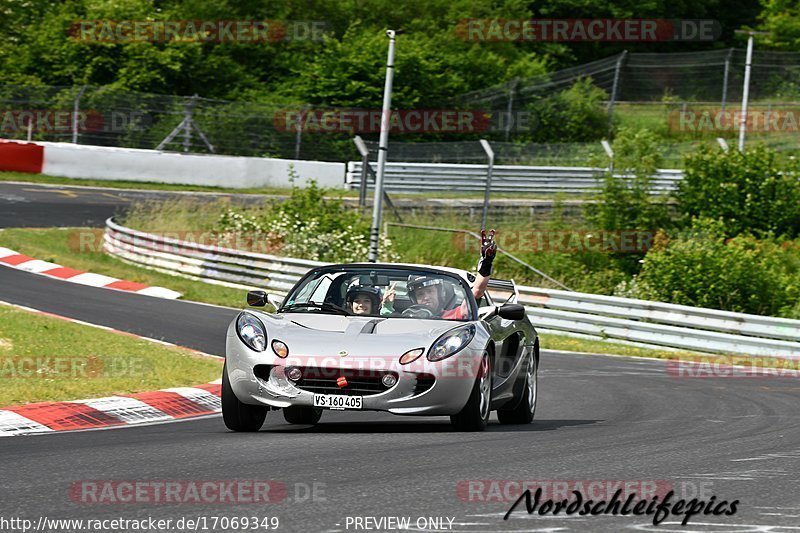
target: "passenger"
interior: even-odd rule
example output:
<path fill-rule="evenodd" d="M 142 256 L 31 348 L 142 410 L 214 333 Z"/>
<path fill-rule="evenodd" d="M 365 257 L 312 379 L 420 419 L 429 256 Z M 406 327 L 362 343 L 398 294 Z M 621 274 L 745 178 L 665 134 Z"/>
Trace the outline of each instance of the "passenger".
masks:
<path fill-rule="evenodd" d="M 361 285 L 357 279 L 349 285 L 346 295 L 346 305 L 350 311 L 357 315 L 371 315 L 374 311 L 378 309 L 381 303 L 381 292 L 379 288 L 371 285 Z"/>
<path fill-rule="evenodd" d="M 431 311 L 434 317 L 438 317 L 449 320 L 457 320 L 462 319 L 468 315 L 468 305 L 466 299 L 459 305 L 451 309 L 444 309 L 449 302 L 445 301 L 445 281 L 439 278 L 431 276 L 411 276 L 407 284 L 409 296 L 414 304 L 423 305 Z M 497 247 L 494 239 L 495 231 L 493 230 L 487 235 L 485 230 L 481 230 L 481 257 L 477 266 L 478 274 L 472 288 L 472 291 L 476 301 L 482 298 L 489 281 L 492 270 L 492 265 L 496 252 Z"/>

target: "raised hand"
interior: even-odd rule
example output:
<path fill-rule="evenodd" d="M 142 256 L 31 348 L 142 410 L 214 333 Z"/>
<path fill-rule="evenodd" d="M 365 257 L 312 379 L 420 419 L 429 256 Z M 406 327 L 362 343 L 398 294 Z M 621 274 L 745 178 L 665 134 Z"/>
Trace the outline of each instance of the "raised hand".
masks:
<path fill-rule="evenodd" d="M 497 245 L 494 239 L 496 232 L 495 230 L 491 230 L 488 234 L 484 228 L 481 232 L 481 257 L 484 258 L 489 257 L 493 257 L 496 253 Z"/>
<path fill-rule="evenodd" d="M 489 230 L 488 236 L 485 229 L 481 229 L 481 257 L 477 266 L 478 273 L 482 276 L 487 278 L 491 275 L 492 269 L 492 263 L 496 254 L 497 246 L 494 237 L 496 233 L 495 230 Z"/>
<path fill-rule="evenodd" d="M 389 288 L 385 293 L 383 298 L 384 302 L 394 302 L 396 294 L 396 288 L 397 282 L 393 282 Z"/>

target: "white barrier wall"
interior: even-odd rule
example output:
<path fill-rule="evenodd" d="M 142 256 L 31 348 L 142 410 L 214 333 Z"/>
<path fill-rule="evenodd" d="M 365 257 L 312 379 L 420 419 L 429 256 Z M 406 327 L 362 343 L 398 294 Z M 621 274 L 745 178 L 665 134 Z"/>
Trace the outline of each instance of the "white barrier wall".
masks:
<path fill-rule="evenodd" d="M 136 149 L 79 145 L 64 143 L 37 143 L 44 146 L 44 160 L 42 173 L 59 177 L 153 182 L 238 188 L 259 187 L 288 187 L 290 164 L 299 177 L 298 184 L 303 185 L 307 179 L 315 179 L 320 186 L 331 188 L 344 188 L 345 164 L 341 163 L 230 156 L 185 154 Z"/>

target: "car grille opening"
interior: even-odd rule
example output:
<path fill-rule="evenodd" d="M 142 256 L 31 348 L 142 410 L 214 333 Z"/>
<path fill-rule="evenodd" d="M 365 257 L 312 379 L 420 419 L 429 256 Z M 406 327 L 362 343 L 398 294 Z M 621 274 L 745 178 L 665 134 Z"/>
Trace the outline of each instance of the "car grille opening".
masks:
<path fill-rule="evenodd" d="M 428 391 L 432 388 L 435 382 L 435 376 L 431 374 L 423 373 L 416 375 L 416 383 L 413 390 L 413 395 L 416 396 Z"/>
<path fill-rule="evenodd" d="M 270 365 L 258 364 L 260 365 L 255 365 L 253 371 L 255 376 L 261 380 L 268 382 L 270 378 L 270 374 L 274 365 Z"/>
<path fill-rule="evenodd" d="M 301 367 L 303 377 L 294 383 L 300 389 L 317 394 L 324 394 L 365 396 L 383 393 L 391 388 L 384 385 L 382 379 L 385 374 L 392 374 L 397 378 L 398 374 L 394 372 L 354 369 L 324 368 L 318 367 Z M 339 387 L 337 380 L 343 376 L 348 384 L 344 387 Z"/>

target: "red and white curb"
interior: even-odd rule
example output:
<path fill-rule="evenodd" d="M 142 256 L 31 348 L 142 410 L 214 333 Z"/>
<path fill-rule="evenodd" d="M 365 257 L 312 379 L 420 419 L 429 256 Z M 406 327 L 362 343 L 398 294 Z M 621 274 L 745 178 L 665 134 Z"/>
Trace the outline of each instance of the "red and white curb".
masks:
<path fill-rule="evenodd" d="M 119 290 L 168 299 L 178 299 L 182 294 L 166 288 L 147 285 L 119 279 L 103 275 L 77 270 L 26 256 L 8 248 L 0 247 L 0 264 L 14 268 L 63 280 L 84 285 Z"/>
<path fill-rule="evenodd" d="M 0 408 L 0 437 L 64 431 L 83 430 L 166 422 L 214 414 L 221 412 L 221 379 L 193 387 L 181 387 L 94 399 L 59 402 L 43 402 Z M 73 323 L 83 325 L 180 349 L 199 356 L 221 359 L 217 356 L 161 340 L 142 336 L 101 325 L 91 323 L 11 303 L 0 301 L 0 305 L 6 306 Z"/>
<path fill-rule="evenodd" d="M 82 430 L 163 422 L 214 414 L 221 412 L 221 380 L 194 387 L 182 387 L 135 394 L 65 402 L 44 402 L 0 409 L 0 437 L 62 431 Z"/>

